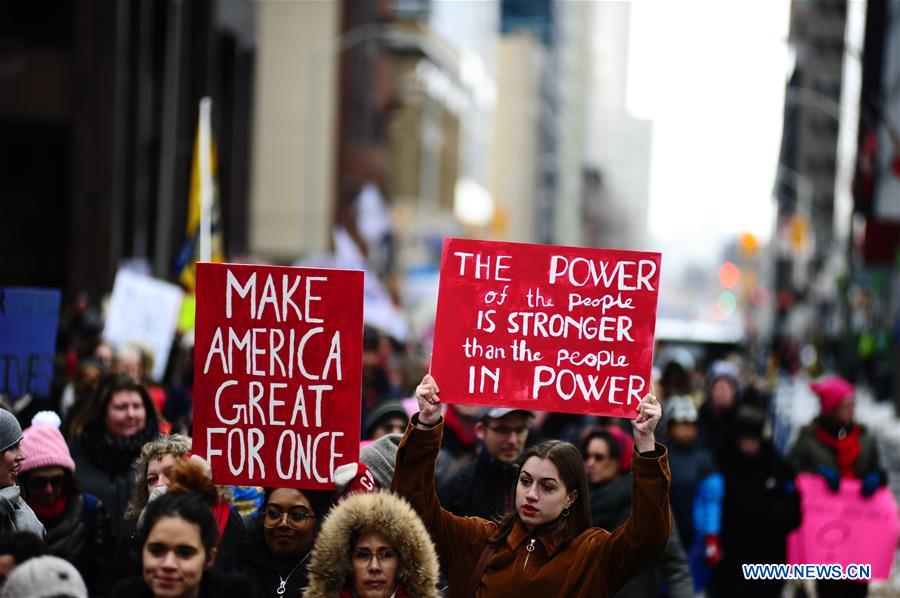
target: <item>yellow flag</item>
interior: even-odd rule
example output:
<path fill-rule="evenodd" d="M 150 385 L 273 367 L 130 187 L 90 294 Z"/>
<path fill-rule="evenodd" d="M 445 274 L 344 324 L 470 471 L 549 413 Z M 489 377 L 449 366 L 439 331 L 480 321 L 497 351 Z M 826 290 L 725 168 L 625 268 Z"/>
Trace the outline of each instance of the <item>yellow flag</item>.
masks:
<path fill-rule="evenodd" d="M 211 187 L 210 224 L 209 238 L 211 262 L 224 262 L 225 258 L 221 219 L 218 198 L 218 186 L 216 182 L 217 168 L 217 155 L 215 141 L 208 122 L 204 128 L 202 121 L 204 117 L 201 111 L 195 138 L 191 172 L 185 242 L 176 259 L 176 269 L 180 282 L 190 291 L 195 290 L 195 263 L 200 257 L 200 236 L 206 232 L 201 230 L 202 212 L 202 195 L 204 182 Z M 201 156 L 202 147 L 201 136 L 205 128 L 209 136 L 208 145 L 209 149 L 208 170 L 203 172 Z"/>

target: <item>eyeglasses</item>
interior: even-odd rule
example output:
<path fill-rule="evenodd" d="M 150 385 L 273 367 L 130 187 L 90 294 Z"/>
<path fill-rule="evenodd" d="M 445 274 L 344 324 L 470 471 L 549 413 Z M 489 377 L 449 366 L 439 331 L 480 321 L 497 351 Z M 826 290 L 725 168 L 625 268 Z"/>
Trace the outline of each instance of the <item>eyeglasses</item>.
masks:
<path fill-rule="evenodd" d="M 65 481 L 65 476 L 63 475 L 49 477 L 45 476 L 38 476 L 30 477 L 27 482 L 30 489 L 37 491 L 42 490 L 49 484 L 54 491 L 60 489 L 63 485 Z"/>
<path fill-rule="evenodd" d="M 361 549 L 354 552 L 353 559 L 359 564 L 368 564 L 374 556 L 381 565 L 397 558 L 397 554 L 393 549 L 383 548 L 375 552 L 365 549 Z"/>
<path fill-rule="evenodd" d="M 303 510 L 297 509 L 285 512 L 275 508 L 269 508 L 265 509 L 263 525 L 268 528 L 275 528 L 280 525 L 284 518 L 289 526 L 296 529 L 301 528 L 306 524 L 307 520 L 316 519 L 315 515 Z"/>
<path fill-rule="evenodd" d="M 586 458 L 587 461 L 592 459 L 597 462 L 602 462 L 606 460 L 611 458 L 611 456 L 606 454 L 589 453 Z"/>
<path fill-rule="evenodd" d="M 502 425 L 498 426 L 488 426 L 488 429 L 501 436 L 508 436 L 513 433 L 518 436 L 526 434 L 529 430 L 528 426 L 524 425 L 513 427 Z"/>

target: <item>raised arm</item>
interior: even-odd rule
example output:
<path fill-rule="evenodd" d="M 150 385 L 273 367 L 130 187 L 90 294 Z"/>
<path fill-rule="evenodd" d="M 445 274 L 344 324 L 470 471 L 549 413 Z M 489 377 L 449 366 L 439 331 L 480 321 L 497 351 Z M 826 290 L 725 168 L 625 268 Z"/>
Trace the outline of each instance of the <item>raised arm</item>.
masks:
<path fill-rule="evenodd" d="M 437 385 L 429 374 L 415 390 L 421 411 L 413 417 L 399 445 L 391 490 L 407 499 L 423 520 L 434 540 L 445 564 L 453 569 L 446 571 L 451 580 L 462 572 L 471 572 L 489 536 L 495 528 L 495 524 L 476 517 L 457 517 L 442 508 L 435 489 L 434 478 L 435 461 L 441 444 L 443 425 L 440 410 Z"/>
<path fill-rule="evenodd" d="M 633 482 L 632 493 L 632 510 L 627 520 L 607 537 L 605 530 L 595 530 L 595 540 L 600 547 L 600 560 L 605 563 L 609 574 L 605 581 L 609 594 L 613 594 L 661 555 L 667 543 L 672 526 L 669 504 L 669 490 L 671 478 L 666 447 L 656 443 L 654 433 L 662 414 L 660 405 L 652 395 L 646 395 L 637 406 L 638 415 L 633 422 L 635 445 L 632 463 Z"/>

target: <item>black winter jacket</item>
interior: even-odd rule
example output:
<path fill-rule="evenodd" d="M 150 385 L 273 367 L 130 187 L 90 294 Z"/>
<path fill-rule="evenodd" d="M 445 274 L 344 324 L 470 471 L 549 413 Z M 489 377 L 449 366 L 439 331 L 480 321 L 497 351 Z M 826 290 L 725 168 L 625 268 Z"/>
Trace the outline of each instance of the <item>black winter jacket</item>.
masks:
<path fill-rule="evenodd" d="M 114 547 L 109 516 L 103 503 L 94 496 L 79 493 L 69 497 L 65 508 L 58 518 L 43 521 L 47 533 L 44 539 L 52 554 L 71 562 L 81 573 L 91 595 L 103 594 Z"/>
<path fill-rule="evenodd" d="M 513 484 L 518 473 L 512 464 L 503 464 L 488 454 L 483 448 L 477 458 L 463 466 L 456 474 L 438 487 L 438 494 L 441 504 L 445 509 L 458 516 L 474 516 L 496 521 L 500 519 L 504 513 L 514 506 Z"/>
<path fill-rule="evenodd" d="M 251 598 L 255 596 L 250 582 L 244 577 L 238 574 L 221 572 L 214 568 L 204 573 L 201 583 L 198 598 Z M 153 593 L 141 577 L 130 577 L 117 584 L 113 589 L 111 596 L 135 598 L 153 598 Z M 286 596 L 296 596 L 297 594 L 286 594 Z"/>

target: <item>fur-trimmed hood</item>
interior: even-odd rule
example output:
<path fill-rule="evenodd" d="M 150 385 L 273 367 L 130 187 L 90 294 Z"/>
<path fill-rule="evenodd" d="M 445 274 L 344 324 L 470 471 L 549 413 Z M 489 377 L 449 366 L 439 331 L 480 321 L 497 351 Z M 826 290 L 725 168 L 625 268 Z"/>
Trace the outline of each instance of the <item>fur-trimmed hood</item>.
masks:
<path fill-rule="evenodd" d="M 386 491 L 380 491 L 373 493 L 351 495 L 334 508 L 323 523 L 313 549 L 309 567 L 309 585 L 303 596 L 315 598 L 337 597 L 349 579 L 352 571 L 350 542 L 352 537 L 370 531 L 377 531 L 385 537 L 399 554 L 400 562 L 397 574 L 397 586 L 405 588 L 410 596 L 438 598 L 439 594 L 436 588 L 438 580 L 438 561 L 434 545 L 422 521 L 406 501 Z"/>

